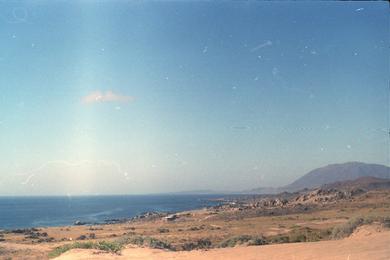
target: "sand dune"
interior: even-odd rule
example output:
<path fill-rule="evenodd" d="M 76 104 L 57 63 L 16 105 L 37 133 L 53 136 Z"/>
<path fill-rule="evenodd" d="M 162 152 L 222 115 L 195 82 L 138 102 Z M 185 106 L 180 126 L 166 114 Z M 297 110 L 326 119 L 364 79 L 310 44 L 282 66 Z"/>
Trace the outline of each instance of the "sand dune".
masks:
<path fill-rule="evenodd" d="M 117 255 L 102 253 L 97 251 L 76 249 L 68 252 L 57 258 L 62 260 L 87 259 L 135 259 L 139 260 L 148 259 L 172 259 L 179 260 L 183 259 L 198 260 L 221 259 L 225 260 L 232 259 L 254 259 L 258 260 L 265 259 L 270 260 L 275 259 L 294 259 L 298 260 L 311 259 L 354 260 L 359 259 L 365 260 L 390 259 L 390 231 L 381 229 L 376 226 L 362 226 L 355 233 L 348 238 L 342 240 L 305 243 L 299 243 L 281 244 L 261 246 L 240 247 L 220 249 L 214 249 L 206 251 L 196 250 L 197 251 L 171 252 L 160 250 L 141 248 L 127 248 L 123 250 L 121 255 Z"/>

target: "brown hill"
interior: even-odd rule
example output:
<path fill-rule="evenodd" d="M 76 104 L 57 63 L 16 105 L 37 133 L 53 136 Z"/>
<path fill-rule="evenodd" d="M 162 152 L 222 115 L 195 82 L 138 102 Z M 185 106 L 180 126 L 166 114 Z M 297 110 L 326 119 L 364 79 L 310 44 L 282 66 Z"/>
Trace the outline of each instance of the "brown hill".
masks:
<path fill-rule="evenodd" d="M 353 190 L 358 189 L 371 190 L 386 189 L 390 189 L 390 179 L 385 179 L 373 177 L 362 177 L 357 179 L 340 182 L 337 182 L 323 185 L 321 188 L 326 189 Z"/>

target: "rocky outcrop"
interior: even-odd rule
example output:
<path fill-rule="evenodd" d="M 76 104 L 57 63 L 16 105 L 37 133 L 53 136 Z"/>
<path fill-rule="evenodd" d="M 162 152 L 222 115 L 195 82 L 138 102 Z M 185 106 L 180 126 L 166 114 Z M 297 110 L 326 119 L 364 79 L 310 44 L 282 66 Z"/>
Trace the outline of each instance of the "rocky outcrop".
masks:
<path fill-rule="evenodd" d="M 176 220 L 178 218 L 176 214 L 171 214 L 173 215 L 169 215 L 164 218 L 165 220 L 169 222 L 172 221 Z"/>
<path fill-rule="evenodd" d="M 131 219 L 131 221 L 144 220 L 149 220 L 160 219 L 168 215 L 168 213 L 164 213 L 151 211 L 152 212 L 145 212 L 136 216 Z"/>

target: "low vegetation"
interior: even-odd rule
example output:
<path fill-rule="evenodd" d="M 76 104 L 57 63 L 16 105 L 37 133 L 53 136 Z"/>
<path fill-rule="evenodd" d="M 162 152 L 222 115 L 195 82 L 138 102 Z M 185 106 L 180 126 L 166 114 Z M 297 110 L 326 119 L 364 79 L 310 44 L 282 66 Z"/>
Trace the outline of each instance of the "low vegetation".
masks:
<path fill-rule="evenodd" d="M 183 244 L 182 246 L 182 250 L 189 251 L 199 249 L 208 249 L 212 247 L 212 242 L 208 239 L 200 239 L 195 242 L 188 242 Z"/>
<path fill-rule="evenodd" d="M 384 227 L 390 228 L 390 217 L 367 216 L 363 217 L 356 217 L 351 219 L 347 222 L 341 225 L 334 227 L 331 233 L 331 239 L 339 239 L 347 237 L 350 235 L 360 226 L 373 223 L 374 222 L 378 222 L 384 225 Z"/>
<path fill-rule="evenodd" d="M 159 228 L 158 231 L 160 233 L 169 233 L 169 229 L 165 228 Z"/>
<path fill-rule="evenodd" d="M 90 242 L 76 242 L 72 244 L 66 244 L 58 247 L 49 253 L 49 257 L 52 258 L 56 257 L 69 250 L 78 248 L 81 249 L 96 249 L 106 251 L 106 252 L 119 253 L 123 246 L 123 245 L 115 241 L 106 241 L 92 242 L 88 241 Z"/>
<path fill-rule="evenodd" d="M 86 242 L 76 242 L 72 244 L 67 244 L 58 247 L 49 253 L 49 257 L 52 258 L 56 257 L 69 250 L 78 248 L 81 249 L 95 249 L 104 251 L 118 254 L 122 250 L 125 245 L 129 244 L 148 247 L 150 248 L 161 249 L 175 250 L 175 248 L 168 243 L 157 239 L 152 237 L 136 236 L 132 236 L 128 237 L 124 237 L 120 239 L 111 241 L 102 241 L 94 242 L 90 241 Z"/>
<path fill-rule="evenodd" d="M 331 235 L 331 230 L 327 229 L 322 230 L 318 229 L 313 229 L 308 227 L 304 227 L 296 226 L 289 232 L 285 234 L 282 234 L 274 236 L 267 238 L 267 241 L 272 244 L 277 243 L 286 243 L 309 242 L 315 242 L 317 241 L 329 239 L 330 233 Z"/>
<path fill-rule="evenodd" d="M 329 239 L 331 234 L 331 230 L 327 229 L 322 230 L 318 229 L 314 229 L 307 227 L 294 226 L 290 232 L 273 236 L 266 237 L 260 236 L 243 235 L 239 236 L 232 237 L 225 240 L 220 243 L 219 247 L 233 247 L 239 245 L 248 245 L 246 246 L 272 244 L 285 243 L 308 242 L 312 242 Z"/>
<path fill-rule="evenodd" d="M 267 242 L 265 238 L 261 236 L 239 235 L 241 236 L 236 236 L 225 240 L 220 243 L 220 247 L 224 248 L 229 247 L 233 247 L 239 245 L 263 245 L 267 244 Z"/>
<path fill-rule="evenodd" d="M 169 243 L 152 237 L 136 236 L 129 236 L 131 237 L 126 237 L 119 240 L 123 245 L 126 244 L 131 244 L 139 246 L 144 246 L 157 249 L 165 249 L 174 251 L 176 249 Z"/>

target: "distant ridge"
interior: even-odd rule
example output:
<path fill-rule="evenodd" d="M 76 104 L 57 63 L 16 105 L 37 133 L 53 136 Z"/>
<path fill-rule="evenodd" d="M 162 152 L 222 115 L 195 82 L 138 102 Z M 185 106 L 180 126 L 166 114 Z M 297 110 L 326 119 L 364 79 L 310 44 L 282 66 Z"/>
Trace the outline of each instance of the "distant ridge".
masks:
<path fill-rule="evenodd" d="M 310 189 L 333 183 L 355 180 L 362 177 L 371 177 L 383 179 L 390 179 L 390 168 L 384 165 L 374 164 L 370 164 L 359 162 L 345 162 L 347 163 L 335 164 L 331 164 L 311 171 L 290 184 L 282 187 L 277 188 L 263 187 L 245 191 L 241 193 L 271 194 L 274 194 L 287 191 L 288 192 L 295 192 L 306 188 Z"/>
<path fill-rule="evenodd" d="M 218 192 L 213 190 L 191 190 L 187 191 L 184 191 L 172 192 L 168 194 L 179 195 L 194 195 L 211 194 L 218 194 Z"/>
<path fill-rule="evenodd" d="M 361 177 L 359 178 L 354 180 L 350 180 L 332 183 L 321 186 L 321 188 L 326 189 L 352 190 L 355 189 L 373 190 L 382 189 L 390 189 L 390 179 L 384 179 L 373 177 Z"/>

